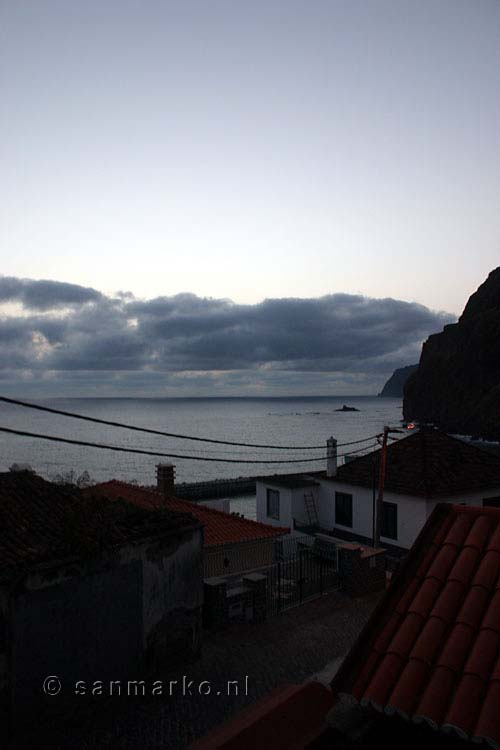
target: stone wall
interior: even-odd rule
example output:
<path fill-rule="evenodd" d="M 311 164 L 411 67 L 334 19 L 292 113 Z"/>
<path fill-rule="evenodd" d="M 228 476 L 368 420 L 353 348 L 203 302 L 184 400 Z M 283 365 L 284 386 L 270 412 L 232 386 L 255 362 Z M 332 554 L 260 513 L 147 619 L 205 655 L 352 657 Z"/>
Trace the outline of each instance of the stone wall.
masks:
<path fill-rule="evenodd" d="M 206 629 L 215 630 L 223 628 L 236 623 L 247 622 L 261 622 L 267 618 L 267 576 L 257 573 L 251 573 L 242 577 L 241 581 L 235 582 L 223 577 L 216 577 L 205 580 L 205 595 L 203 615 L 203 624 Z"/>
<path fill-rule="evenodd" d="M 338 543 L 339 559 L 339 570 L 342 590 L 350 596 L 360 596 L 384 589 L 386 584 L 386 563 L 384 550 L 366 547 L 353 543 Z"/>
<path fill-rule="evenodd" d="M 85 700 L 75 698 L 75 682 L 84 682 L 89 695 L 92 684 L 100 681 L 133 680 L 158 671 L 175 663 L 191 660 L 199 649 L 203 598 L 202 555 L 202 528 L 194 525 L 169 535 L 103 553 L 98 557 L 79 560 L 65 566 L 53 567 L 25 577 L 9 594 L 7 605 L 2 608 L 0 595 L 0 691 L 7 677 L 6 691 L 13 727 L 43 719 L 48 711 L 53 715 L 80 708 Z M 55 697 L 43 694 L 43 681 L 50 674 L 61 679 L 61 692 Z M 2 645 L 2 631 L 8 634 Z M 10 665 L 8 675 L 5 668 L 6 663 Z"/>

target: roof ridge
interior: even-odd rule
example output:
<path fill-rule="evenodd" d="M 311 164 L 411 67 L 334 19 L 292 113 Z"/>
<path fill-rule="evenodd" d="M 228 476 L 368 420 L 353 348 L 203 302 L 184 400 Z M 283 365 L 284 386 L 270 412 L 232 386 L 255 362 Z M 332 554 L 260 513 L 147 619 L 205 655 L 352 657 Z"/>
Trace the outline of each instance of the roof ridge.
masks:
<path fill-rule="evenodd" d="M 227 513 L 221 510 L 200 504 L 181 498 L 175 495 L 164 496 L 157 490 L 139 485 L 134 485 L 125 481 L 113 479 L 103 483 L 98 483 L 93 487 L 102 487 L 106 485 L 113 484 L 126 487 L 130 489 L 145 492 L 160 499 L 166 497 L 167 500 L 171 499 L 183 504 L 186 508 L 190 508 L 194 504 L 204 512 L 213 514 L 219 517 L 226 517 L 229 515 L 231 519 L 255 526 L 261 528 L 269 528 L 269 525 L 259 521 L 251 519 L 232 513 Z M 288 527 L 281 527 L 275 526 L 277 531 L 281 530 L 289 533 Z M 87 488 L 90 490 L 93 488 Z"/>

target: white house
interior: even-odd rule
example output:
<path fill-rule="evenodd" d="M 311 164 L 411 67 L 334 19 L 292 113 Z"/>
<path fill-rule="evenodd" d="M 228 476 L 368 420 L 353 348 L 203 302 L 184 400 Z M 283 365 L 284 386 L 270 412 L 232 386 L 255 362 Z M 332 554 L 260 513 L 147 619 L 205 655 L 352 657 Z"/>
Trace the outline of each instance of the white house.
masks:
<path fill-rule="evenodd" d="M 473 505 L 494 505 L 500 507 L 500 458 L 474 446 L 434 429 L 423 429 L 390 445 L 387 450 L 387 463 L 381 533 L 381 543 L 386 547 L 410 548 L 437 502 Z M 373 535 L 375 501 L 378 490 L 380 450 L 353 460 L 337 468 L 336 449 L 329 460 L 327 471 L 271 477 L 257 482 L 257 519 L 262 522 L 288 528 L 314 527 L 334 533 L 337 537 L 371 543 Z"/>

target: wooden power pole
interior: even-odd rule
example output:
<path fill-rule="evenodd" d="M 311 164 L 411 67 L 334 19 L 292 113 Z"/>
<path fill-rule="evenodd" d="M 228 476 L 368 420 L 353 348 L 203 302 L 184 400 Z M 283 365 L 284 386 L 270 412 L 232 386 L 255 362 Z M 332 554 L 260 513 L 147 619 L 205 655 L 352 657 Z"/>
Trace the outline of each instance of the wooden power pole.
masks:
<path fill-rule="evenodd" d="M 388 426 L 384 426 L 380 465 L 378 494 L 375 506 L 375 517 L 374 528 L 373 547 L 378 548 L 380 544 L 381 525 L 383 506 L 383 501 L 387 461 L 387 455 L 388 437 L 391 430 Z"/>

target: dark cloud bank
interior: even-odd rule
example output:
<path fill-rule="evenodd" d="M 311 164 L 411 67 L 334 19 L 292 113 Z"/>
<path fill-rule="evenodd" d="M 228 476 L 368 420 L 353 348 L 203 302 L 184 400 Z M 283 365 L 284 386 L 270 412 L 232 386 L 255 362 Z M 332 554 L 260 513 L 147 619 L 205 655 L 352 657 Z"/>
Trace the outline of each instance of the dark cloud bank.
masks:
<path fill-rule="evenodd" d="M 201 298 L 188 293 L 142 301 L 125 292 L 110 298 L 93 289 L 61 282 L 0 277 L 0 303 L 4 311 L 0 320 L 0 388 L 5 392 L 72 395 L 261 395 L 352 393 L 376 393 L 395 367 L 418 361 L 422 340 L 454 320 L 454 316 L 419 305 L 389 298 L 377 299 L 338 293 L 315 299 L 268 299 L 253 305 L 241 305 L 226 299 Z"/>

